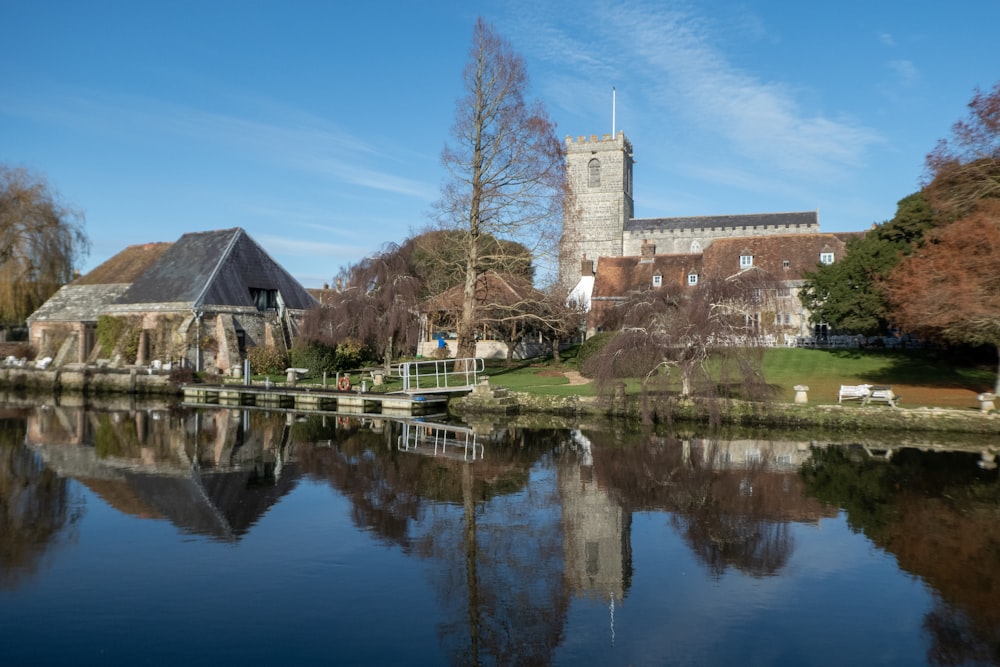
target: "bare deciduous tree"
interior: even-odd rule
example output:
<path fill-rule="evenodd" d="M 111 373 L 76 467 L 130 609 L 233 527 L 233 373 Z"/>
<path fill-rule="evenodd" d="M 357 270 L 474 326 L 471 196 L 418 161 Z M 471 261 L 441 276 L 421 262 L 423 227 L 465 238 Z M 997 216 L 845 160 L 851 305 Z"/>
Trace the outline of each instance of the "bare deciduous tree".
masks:
<path fill-rule="evenodd" d="M 50 188 L 45 179 L 22 168 L 11 168 L 0 165 L 0 324 L 19 324 L 72 277 L 75 265 L 90 249 L 83 227 L 83 214 L 62 204 L 56 192 Z"/>
<path fill-rule="evenodd" d="M 926 190 L 932 204 L 947 223 L 969 213 L 981 199 L 1000 198 L 1000 82 L 988 94 L 978 90 L 968 105 L 970 112 L 967 119 L 956 122 L 952 127 L 952 137 L 940 141 L 926 159 Z"/>
<path fill-rule="evenodd" d="M 422 286 L 411 265 L 412 243 L 400 247 L 390 243 L 378 253 L 342 270 L 337 279 L 337 290 L 324 300 L 324 304 L 309 311 L 303 323 L 302 338 L 333 346 L 347 338 L 357 339 L 375 351 L 388 367 L 395 355 L 401 351 L 414 349 L 418 332 L 417 305 L 420 299 Z"/>
<path fill-rule="evenodd" d="M 554 127 L 541 104 L 525 101 L 528 79 L 525 62 L 491 26 L 480 19 L 475 24 L 469 59 L 463 74 L 465 95 L 458 101 L 452 134 L 454 143 L 445 147 L 441 160 L 450 174 L 438 203 L 439 221 L 447 228 L 460 232 L 463 283 L 463 307 L 458 328 L 458 355 L 463 357 L 474 356 L 477 319 L 476 286 L 486 264 L 501 267 L 505 261 L 503 243 L 487 249 L 483 241 L 489 236 L 504 240 L 515 240 L 527 245 L 534 255 L 543 249 L 552 255 L 558 239 L 560 209 L 565 181 L 562 144 L 555 138 Z"/>
<path fill-rule="evenodd" d="M 769 275 L 754 268 L 729 277 L 704 277 L 694 289 L 671 285 L 635 292 L 612 312 L 602 328 L 621 330 L 585 368 L 605 389 L 624 376 L 642 379 L 648 417 L 656 416 L 676 395 L 712 398 L 729 395 L 758 399 L 770 395 L 761 371 L 762 341 L 768 332 L 768 314 L 776 310 L 772 303 L 780 287 Z"/>

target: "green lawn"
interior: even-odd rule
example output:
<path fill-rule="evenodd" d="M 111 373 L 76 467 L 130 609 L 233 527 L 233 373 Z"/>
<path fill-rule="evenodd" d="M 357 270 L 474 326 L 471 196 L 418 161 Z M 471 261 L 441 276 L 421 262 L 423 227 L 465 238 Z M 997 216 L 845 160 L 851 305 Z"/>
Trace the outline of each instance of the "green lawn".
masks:
<path fill-rule="evenodd" d="M 986 367 L 958 366 L 931 351 L 919 350 L 899 351 L 851 350 L 826 350 L 791 348 L 767 349 L 764 360 L 764 372 L 767 380 L 775 389 L 778 397 L 793 397 L 795 384 L 804 384 L 810 387 L 809 396 L 812 402 L 835 403 L 840 384 L 867 384 L 917 387 L 931 391 L 938 389 L 962 389 L 975 392 L 989 391 L 993 386 L 996 371 Z"/>
<path fill-rule="evenodd" d="M 931 351 L 919 350 L 897 351 L 873 350 L 824 350 L 797 348 L 775 348 L 764 351 L 764 374 L 778 400 L 791 401 L 794 396 L 794 385 L 803 384 L 810 388 L 809 397 L 811 403 L 836 403 L 839 386 L 843 384 L 870 384 L 895 386 L 907 404 L 907 394 L 921 393 L 921 405 L 951 407 L 955 405 L 942 398 L 938 404 L 934 402 L 935 395 L 943 395 L 942 389 L 979 392 L 992 390 L 995 378 L 992 360 L 985 360 L 979 365 L 957 365 Z M 576 370 L 575 359 L 571 358 L 560 366 L 551 362 L 517 362 L 508 367 L 501 364 L 489 364 L 486 371 L 492 384 L 513 390 L 543 394 L 574 395 L 593 395 L 596 391 L 593 384 L 571 385 L 561 371 Z M 636 379 L 626 381 L 629 392 L 637 392 L 641 383 Z"/>

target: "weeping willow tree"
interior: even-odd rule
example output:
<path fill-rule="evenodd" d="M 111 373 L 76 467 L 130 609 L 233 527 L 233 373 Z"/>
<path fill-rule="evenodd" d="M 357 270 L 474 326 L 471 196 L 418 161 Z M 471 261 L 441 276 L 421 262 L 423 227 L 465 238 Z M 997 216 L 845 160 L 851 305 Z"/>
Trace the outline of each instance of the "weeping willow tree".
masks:
<path fill-rule="evenodd" d="M 10 168 L 0 164 L 0 327 L 20 324 L 64 284 L 72 278 L 74 264 L 89 251 L 89 243 L 84 231 L 83 213 L 62 204 L 59 197 L 42 176 L 30 172 L 23 168 Z"/>

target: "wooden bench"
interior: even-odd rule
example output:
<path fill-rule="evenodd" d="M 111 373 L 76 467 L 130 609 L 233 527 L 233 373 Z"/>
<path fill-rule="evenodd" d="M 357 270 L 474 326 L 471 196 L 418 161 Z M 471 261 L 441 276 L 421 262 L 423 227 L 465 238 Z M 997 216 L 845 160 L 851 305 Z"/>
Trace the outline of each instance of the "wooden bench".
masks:
<path fill-rule="evenodd" d="M 865 384 L 859 385 L 841 385 L 838 394 L 838 404 L 845 400 L 858 400 L 866 403 L 871 390 L 871 385 Z"/>

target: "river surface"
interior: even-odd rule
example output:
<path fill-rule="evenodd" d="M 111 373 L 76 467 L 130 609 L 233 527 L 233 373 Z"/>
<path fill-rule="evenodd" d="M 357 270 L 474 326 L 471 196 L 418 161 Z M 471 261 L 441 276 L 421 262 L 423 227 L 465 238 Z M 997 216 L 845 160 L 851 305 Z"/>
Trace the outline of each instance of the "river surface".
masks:
<path fill-rule="evenodd" d="M 1000 489 L 994 457 L 1000 442 L 957 443 L 963 451 L 942 451 L 942 443 L 831 442 L 771 434 L 715 436 L 646 432 L 608 425 L 525 429 L 494 425 L 448 426 L 374 419 L 130 405 L 97 409 L 61 406 L 9 407 L 0 412 L 0 664 L 5 665 L 975 665 L 1000 665 Z"/>

